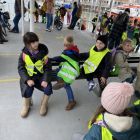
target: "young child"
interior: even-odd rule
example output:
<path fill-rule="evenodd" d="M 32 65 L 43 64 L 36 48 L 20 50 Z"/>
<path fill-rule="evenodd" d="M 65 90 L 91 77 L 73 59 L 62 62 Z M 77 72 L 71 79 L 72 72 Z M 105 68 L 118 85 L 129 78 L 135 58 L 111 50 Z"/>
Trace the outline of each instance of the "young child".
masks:
<path fill-rule="evenodd" d="M 66 110 L 70 110 L 73 109 L 76 104 L 76 102 L 74 98 L 73 92 L 71 87 L 70 84 L 72 84 L 76 78 L 77 77 L 79 76 L 79 66 L 78 62 L 79 58 L 79 50 L 75 44 L 74 45 L 74 40 L 72 36 L 66 36 L 64 39 L 64 50 L 61 55 L 60 57 L 56 57 L 52 58 L 52 60 L 57 62 L 61 62 L 60 65 L 59 69 L 56 71 L 58 72 L 57 74 L 58 80 L 56 84 L 54 86 L 53 84 L 53 89 L 56 90 L 57 90 L 63 87 L 65 88 L 67 93 L 68 99 L 68 105 L 66 106 Z"/>
<path fill-rule="evenodd" d="M 96 44 L 91 48 L 89 53 L 85 54 L 85 58 L 87 58 L 88 59 L 84 62 L 82 70 L 82 74 L 83 72 L 88 82 L 89 90 L 90 91 L 94 90 L 97 84 L 94 82 L 93 78 L 96 77 L 98 78 L 99 84 L 102 91 L 106 85 L 107 79 L 108 78 L 111 67 L 111 54 L 108 49 L 107 46 L 107 36 L 103 35 L 101 36 L 99 36 L 96 41 Z"/>
<path fill-rule="evenodd" d="M 118 77 L 119 77 L 121 81 L 125 81 L 131 83 L 132 83 L 135 77 L 135 75 L 133 71 L 131 69 L 127 61 L 127 58 L 130 52 L 131 52 L 135 49 L 132 46 L 132 41 L 129 39 L 125 39 L 127 40 L 124 40 L 120 46 L 116 51 L 116 53 L 114 59 L 114 64 L 117 69 L 119 69 L 118 72 Z"/>
<path fill-rule="evenodd" d="M 140 104 L 134 107 L 127 109 L 131 99 L 134 93 L 134 89 L 132 85 L 128 83 L 122 83 L 112 82 L 107 85 L 102 94 L 101 101 L 101 106 L 96 112 L 93 118 L 90 122 L 89 127 L 90 128 L 88 132 L 84 137 L 83 140 L 95 140 L 93 139 L 99 140 L 103 139 L 112 140 L 139 140 L 140 136 L 140 132 L 139 134 L 140 128 Z"/>
<path fill-rule="evenodd" d="M 47 58 L 48 51 L 47 47 L 43 44 L 41 44 L 40 45 L 38 36 L 34 33 L 32 32 L 28 32 L 24 35 L 23 39 L 24 45 L 25 45 L 19 58 L 18 66 L 18 70 L 20 77 L 20 86 L 23 99 L 23 107 L 21 111 L 21 117 L 25 117 L 28 115 L 30 108 L 31 104 L 31 100 L 34 88 L 36 88 L 44 92 L 44 94 L 43 98 L 41 102 L 40 113 L 41 116 L 46 115 L 48 107 L 48 100 L 50 96 L 52 93 L 52 88 L 50 80 L 48 76 L 49 72 L 51 72 L 51 68 L 50 66 L 48 56 Z"/>

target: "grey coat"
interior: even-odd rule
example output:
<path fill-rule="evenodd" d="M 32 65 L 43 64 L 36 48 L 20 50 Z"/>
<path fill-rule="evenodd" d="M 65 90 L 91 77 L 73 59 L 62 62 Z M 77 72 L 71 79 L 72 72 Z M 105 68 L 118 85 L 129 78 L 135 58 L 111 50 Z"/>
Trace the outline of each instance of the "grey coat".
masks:
<path fill-rule="evenodd" d="M 116 52 L 115 59 L 114 57 L 115 64 L 117 64 L 120 68 L 119 74 L 118 77 L 119 77 L 121 81 L 125 81 L 124 80 L 131 77 L 133 73 L 133 72 L 129 65 L 127 61 L 128 54 L 126 54 L 123 50 L 119 50 Z"/>

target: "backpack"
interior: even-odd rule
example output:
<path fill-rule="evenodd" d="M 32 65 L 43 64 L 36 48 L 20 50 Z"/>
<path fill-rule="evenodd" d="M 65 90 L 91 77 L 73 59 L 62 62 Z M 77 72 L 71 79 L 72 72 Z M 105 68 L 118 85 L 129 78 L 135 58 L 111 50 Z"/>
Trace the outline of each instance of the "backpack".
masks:
<path fill-rule="evenodd" d="M 121 13 L 123 14 L 118 15 L 115 21 L 115 24 L 122 26 L 123 26 L 124 23 L 127 17 L 127 14 L 125 13 Z"/>
<path fill-rule="evenodd" d="M 47 2 L 44 2 L 41 8 L 42 11 L 45 12 L 47 11 Z"/>

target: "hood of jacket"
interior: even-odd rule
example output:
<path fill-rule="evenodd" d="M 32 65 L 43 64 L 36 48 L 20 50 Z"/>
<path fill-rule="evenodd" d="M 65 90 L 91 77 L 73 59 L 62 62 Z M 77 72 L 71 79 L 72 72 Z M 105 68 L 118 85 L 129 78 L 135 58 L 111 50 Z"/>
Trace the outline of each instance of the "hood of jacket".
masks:
<path fill-rule="evenodd" d="M 117 116 L 112 114 L 106 113 L 104 115 L 104 120 L 107 125 L 109 128 L 109 129 L 113 135 L 117 140 L 126 140 L 126 139 L 128 140 L 130 137 L 130 140 L 138 140 L 138 136 L 140 139 L 140 132 L 139 134 L 140 128 L 140 120 L 137 120 L 139 119 L 135 117 L 121 116 Z"/>

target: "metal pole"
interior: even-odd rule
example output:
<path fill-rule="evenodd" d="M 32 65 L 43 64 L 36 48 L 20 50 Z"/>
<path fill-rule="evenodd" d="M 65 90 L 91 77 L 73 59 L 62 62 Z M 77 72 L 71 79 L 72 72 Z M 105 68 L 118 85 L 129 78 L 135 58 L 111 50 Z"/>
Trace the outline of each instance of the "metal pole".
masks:
<path fill-rule="evenodd" d="M 23 6 L 24 0 L 21 0 L 21 14 L 22 26 L 22 37 L 24 34 L 24 4 Z"/>
<path fill-rule="evenodd" d="M 111 0 L 110 5 L 110 11 L 109 16 L 111 16 L 111 14 L 112 8 L 114 4 L 114 0 Z"/>
<path fill-rule="evenodd" d="M 99 18 L 101 14 L 101 12 L 102 0 L 100 0 L 99 7 L 98 18 L 97 19 L 96 26 L 94 34 L 94 39 L 96 37 L 97 27 L 98 29 Z"/>
<path fill-rule="evenodd" d="M 34 4 L 34 0 L 30 0 L 30 32 L 34 32 L 34 19 L 33 14 Z"/>

